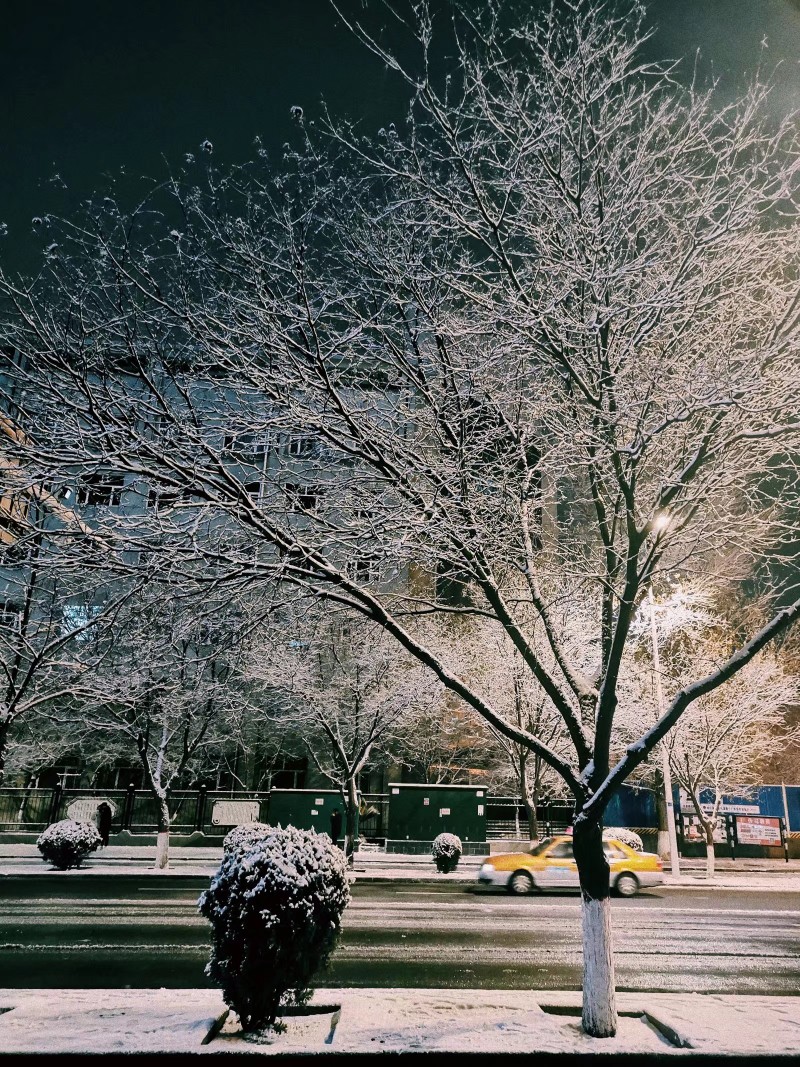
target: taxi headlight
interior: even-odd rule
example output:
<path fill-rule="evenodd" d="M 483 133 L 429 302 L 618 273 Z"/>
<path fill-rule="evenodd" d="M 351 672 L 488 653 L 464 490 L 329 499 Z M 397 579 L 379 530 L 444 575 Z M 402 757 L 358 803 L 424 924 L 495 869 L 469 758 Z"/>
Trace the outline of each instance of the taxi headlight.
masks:
<path fill-rule="evenodd" d="M 481 871 L 493 871 L 495 868 L 494 864 L 488 861 L 487 861 L 482 864 Z"/>

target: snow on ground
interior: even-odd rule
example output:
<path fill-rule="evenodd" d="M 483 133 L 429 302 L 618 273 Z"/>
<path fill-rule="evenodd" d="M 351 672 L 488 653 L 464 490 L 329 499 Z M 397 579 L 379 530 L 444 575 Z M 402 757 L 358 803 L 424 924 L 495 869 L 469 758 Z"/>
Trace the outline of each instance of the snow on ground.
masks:
<path fill-rule="evenodd" d="M 0 1052 L 54 1052 L 182 1051 L 198 1046 L 224 1007 L 220 993 L 214 990 L 68 990 L 0 991 L 0 1008 L 14 1007 L 0 1016 Z"/>
<path fill-rule="evenodd" d="M 616 1038 L 596 1041 L 582 1034 L 578 1016 L 548 1013 L 543 1007 L 578 1010 L 581 994 L 563 992 L 418 989 L 327 989 L 317 991 L 312 1002 L 330 1010 L 317 1015 L 287 1019 L 288 1030 L 260 1045 L 244 1040 L 230 1023 L 206 1045 L 202 1042 L 225 1009 L 220 993 L 213 990 L 140 990 L 0 991 L 0 1008 L 13 1008 L 0 1015 L 0 1052 L 77 1052 L 162 1051 L 300 1053 L 337 1051 L 562 1052 L 666 1052 L 684 1056 L 693 1052 L 786 1055 L 800 1047 L 800 998 L 632 993 L 619 995 L 620 1027 Z M 664 1034 L 675 1035 L 688 1046 L 680 1049 Z M 333 1014 L 341 1006 L 340 1020 Z"/>

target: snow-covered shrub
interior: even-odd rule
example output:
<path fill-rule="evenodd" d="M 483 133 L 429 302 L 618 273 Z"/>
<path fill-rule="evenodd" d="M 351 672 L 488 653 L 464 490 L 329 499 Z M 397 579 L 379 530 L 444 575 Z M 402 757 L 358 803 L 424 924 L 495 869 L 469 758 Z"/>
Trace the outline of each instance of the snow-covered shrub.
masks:
<path fill-rule="evenodd" d="M 93 823 L 66 819 L 50 825 L 37 839 L 37 846 L 44 860 L 63 870 L 79 866 L 84 857 L 98 848 L 102 842 L 101 836 Z"/>
<path fill-rule="evenodd" d="M 455 870 L 462 852 L 462 842 L 456 835 L 445 832 L 438 835 L 434 840 L 432 846 L 432 855 L 438 870 L 442 873 L 447 873 Z"/>
<path fill-rule="evenodd" d="M 236 826 L 228 832 L 223 840 L 223 853 L 227 855 L 228 853 L 244 849 L 249 849 L 252 845 L 272 832 L 274 828 L 267 824 L 256 822 Z"/>
<path fill-rule="evenodd" d="M 606 827 L 603 832 L 603 839 L 614 839 L 639 852 L 643 852 L 644 848 L 642 838 L 632 830 L 625 828 Z"/>
<path fill-rule="evenodd" d="M 314 973 L 326 965 L 338 938 L 341 916 L 350 899 L 346 861 L 342 851 L 334 847 L 326 834 L 290 828 L 269 828 L 269 832 L 253 839 L 250 846 L 227 850 L 216 874 L 198 902 L 200 912 L 212 923 L 212 955 L 205 972 L 222 987 L 224 999 L 238 1014 L 244 1031 L 280 1028 L 276 1021 L 282 999 L 287 1004 L 303 1004 L 310 996 L 309 983 Z"/>

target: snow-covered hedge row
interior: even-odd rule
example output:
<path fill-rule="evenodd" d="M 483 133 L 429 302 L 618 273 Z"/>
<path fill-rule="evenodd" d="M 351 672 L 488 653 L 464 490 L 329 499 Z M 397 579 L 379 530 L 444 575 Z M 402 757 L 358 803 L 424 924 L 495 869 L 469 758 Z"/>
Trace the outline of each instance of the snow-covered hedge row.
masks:
<path fill-rule="evenodd" d="M 221 986 L 226 1003 L 236 1011 L 245 1031 L 280 1028 L 276 1021 L 281 1003 L 302 1004 L 310 997 L 309 983 L 314 973 L 326 964 L 338 938 L 341 916 L 350 899 L 346 861 L 342 851 L 334 847 L 326 834 L 292 828 L 272 828 L 239 847 L 230 847 L 210 885 L 198 901 L 199 910 L 212 924 L 212 955 L 205 972 Z"/>
<path fill-rule="evenodd" d="M 604 839 L 614 839 L 639 852 L 645 851 L 642 838 L 632 830 L 625 828 L 606 827 L 603 832 Z"/>
<path fill-rule="evenodd" d="M 455 869 L 462 853 L 462 842 L 456 835 L 445 832 L 440 834 L 434 839 L 431 852 L 435 863 L 439 871 L 446 873 Z"/>
<path fill-rule="evenodd" d="M 82 859 L 101 845 L 102 839 L 96 827 L 91 823 L 67 819 L 52 824 L 37 838 L 37 846 L 44 860 L 61 870 L 80 866 Z"/>

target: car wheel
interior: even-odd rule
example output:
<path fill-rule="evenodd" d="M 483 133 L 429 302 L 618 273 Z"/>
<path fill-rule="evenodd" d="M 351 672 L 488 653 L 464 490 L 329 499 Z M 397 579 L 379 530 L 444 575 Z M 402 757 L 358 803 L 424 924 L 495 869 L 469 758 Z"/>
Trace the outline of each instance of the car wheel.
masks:
<path fill-rule="evenodd" d="M 638 879 L 632 873 L 621 873 L 617 879 L 615 885 L 615 889 L 619 896 L 626 897 L 631 897 L 637 894 L 639 887 Z"/>
<path fill-rule="evenodd" d="M 531 893 L 535 887 L 535 883 L 530 875 L 523 871 L 517 871 L 511 877 L 508 883 L 508 891 L 513 894 L 518 895 L 522 895 Z"/>

